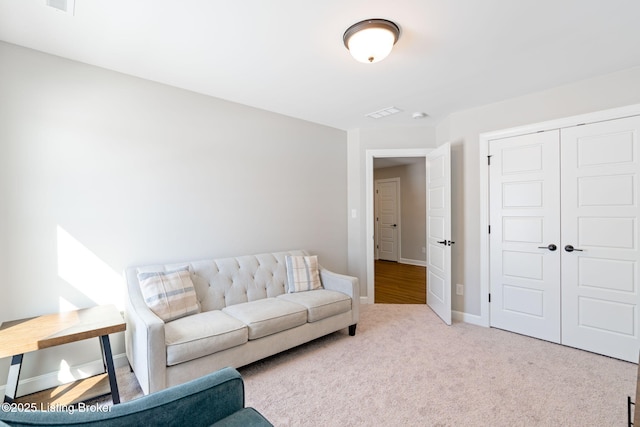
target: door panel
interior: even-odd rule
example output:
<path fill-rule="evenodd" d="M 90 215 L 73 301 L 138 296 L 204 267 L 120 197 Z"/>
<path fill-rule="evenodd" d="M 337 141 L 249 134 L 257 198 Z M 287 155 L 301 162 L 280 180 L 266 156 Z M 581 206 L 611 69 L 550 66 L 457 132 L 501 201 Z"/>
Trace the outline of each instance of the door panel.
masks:
<path fill-rule="evenodd" d="M 563 246 L 570 245 L 579 250 L 562 253 L 562 298 L 563 302 L 562 331 L 564 344 L 635 362 L 638 355 L 638 266 L 640 259 L 640 250 L 638 243 L 638 219 L 640 212 L 638 204 L 638 178 L 640 174 L 639 148 L 640 118 L 633 117 L 569 128 L 562 130 L 562 218 Z"/>
<path fill-rule="evenodd" d="M 559 173 L 559 131 L 549 131 L 498 140 L 490 141 L 490 222 L 491 226 L 490 243 L 491 271 L 490 281 L 491 297 L 490 312 L 491 326 L 555 342 L 560 342 L 560 221 L 559 212 L 560 196 Z M 556 244 L 557 250 L 548 250 L 550 244 Z"/>
<path fill-rule="evenodd" d="M 446 143 L 429 153 L 428 158 L 429 166 L 427 170 L 427 285 L 427 304 L 446 324 L 451 325 L 451 202 L 451 163 L 450 144 Z"/>
<path fill-rule="evenodd" d="M 398 261 L 399 244 L 398 231 L 398 226 L 399 214 L 398 210 L 399 200 L 399 191 L 398 178 L 393 179 L 376 181 L 376 194 L 378 210 L 377 215 L 377 233 L 378 255 L 379 259 L 391 261 Z"/>

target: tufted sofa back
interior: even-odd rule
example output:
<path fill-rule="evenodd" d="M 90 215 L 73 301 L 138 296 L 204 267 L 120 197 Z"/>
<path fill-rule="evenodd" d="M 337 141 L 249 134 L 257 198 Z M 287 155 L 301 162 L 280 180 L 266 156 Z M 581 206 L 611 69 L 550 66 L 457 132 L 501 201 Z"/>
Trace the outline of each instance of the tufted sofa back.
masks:
<path fill-rule="evenodd" d="M 285 294 L 287 279 L 285 260 L 286 255 L 307 255 L 307 251 L 299 250 L 260 254 L 218 259 L 130 268 L 126 272 L 130 293 L 135 286 L 140 293 L 137 277 L 138 272 L 159 271 L 169 271 L 189 265 L 196 292 L 202 311 L 221 309 L 227 306 Z"/>

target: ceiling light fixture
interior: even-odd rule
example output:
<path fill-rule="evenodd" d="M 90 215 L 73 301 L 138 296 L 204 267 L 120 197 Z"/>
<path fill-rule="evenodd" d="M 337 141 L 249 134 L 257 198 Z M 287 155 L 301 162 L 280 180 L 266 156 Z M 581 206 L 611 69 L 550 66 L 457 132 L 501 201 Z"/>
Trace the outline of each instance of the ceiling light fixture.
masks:
<path fill-rule="evenodd" d="M 369 19 L 357 23 L 349 27 L 345 32 L 343 36 L 343 40 L 346 47 L 357 61 L 365 63 L 372 63 L 380 61 L 388 56 L 399 37 L 400 29 L 396 24 L 388 20 L 382 19 Z"/>

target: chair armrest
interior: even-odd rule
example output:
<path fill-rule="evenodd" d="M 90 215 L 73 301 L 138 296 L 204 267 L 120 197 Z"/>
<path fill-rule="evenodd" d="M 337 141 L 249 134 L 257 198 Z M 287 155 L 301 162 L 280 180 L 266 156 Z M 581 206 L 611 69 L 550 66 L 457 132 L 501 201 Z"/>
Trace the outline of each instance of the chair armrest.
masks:
<path fill-rule="evenodd" d="M 127 283 L 128 296 L 125 307 L 125 321 L 127 325 L 125 332 L 127 358 L 136 375 L 142 389 L 145 395 L 166 388 L 166 365 L 167 367 L 164 322 L 150 310 L 144 301 L 137 278 L 137 272 L 135 268 L 126 269 L 125 275 Z"/>
<path fill-rule="evenodd" d="M 320 272 L 321 281 L 324 288 L 327 289 L 341 292 L 350 296 L 352 300 L 353 324 L 357 323 L 359 319 L 359 312 L 360 292 L 359 281 L 357 277 L 350 276 L 337 273 L 328 270 L 321 267 Z"/>

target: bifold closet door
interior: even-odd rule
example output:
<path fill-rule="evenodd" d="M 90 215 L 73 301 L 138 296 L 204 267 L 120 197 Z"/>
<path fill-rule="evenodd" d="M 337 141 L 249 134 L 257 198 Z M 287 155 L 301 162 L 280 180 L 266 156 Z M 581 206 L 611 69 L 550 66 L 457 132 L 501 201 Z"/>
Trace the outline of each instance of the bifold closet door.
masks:
<path fill-rule="evenodd" d="M 491 141 L 489 149 L 490 157 L 490 225 L 491 292 L 490 314 L 491 326 L 555 342 L 560 342 L 560 221 L 559 130 L 554 130 Z"/>
<path fill-rule="evenodd" d="M 571 346 L 637 363 L 639 346 L 638 293 L 639 275 L 638 266 L 640 259 L 638 221 L 640 217 L 639 199 L 640 151 L 640 117 L 631 117 L 563 129 L 561 135 L 562 249 L 562 280 L 562 343 Z"/>

